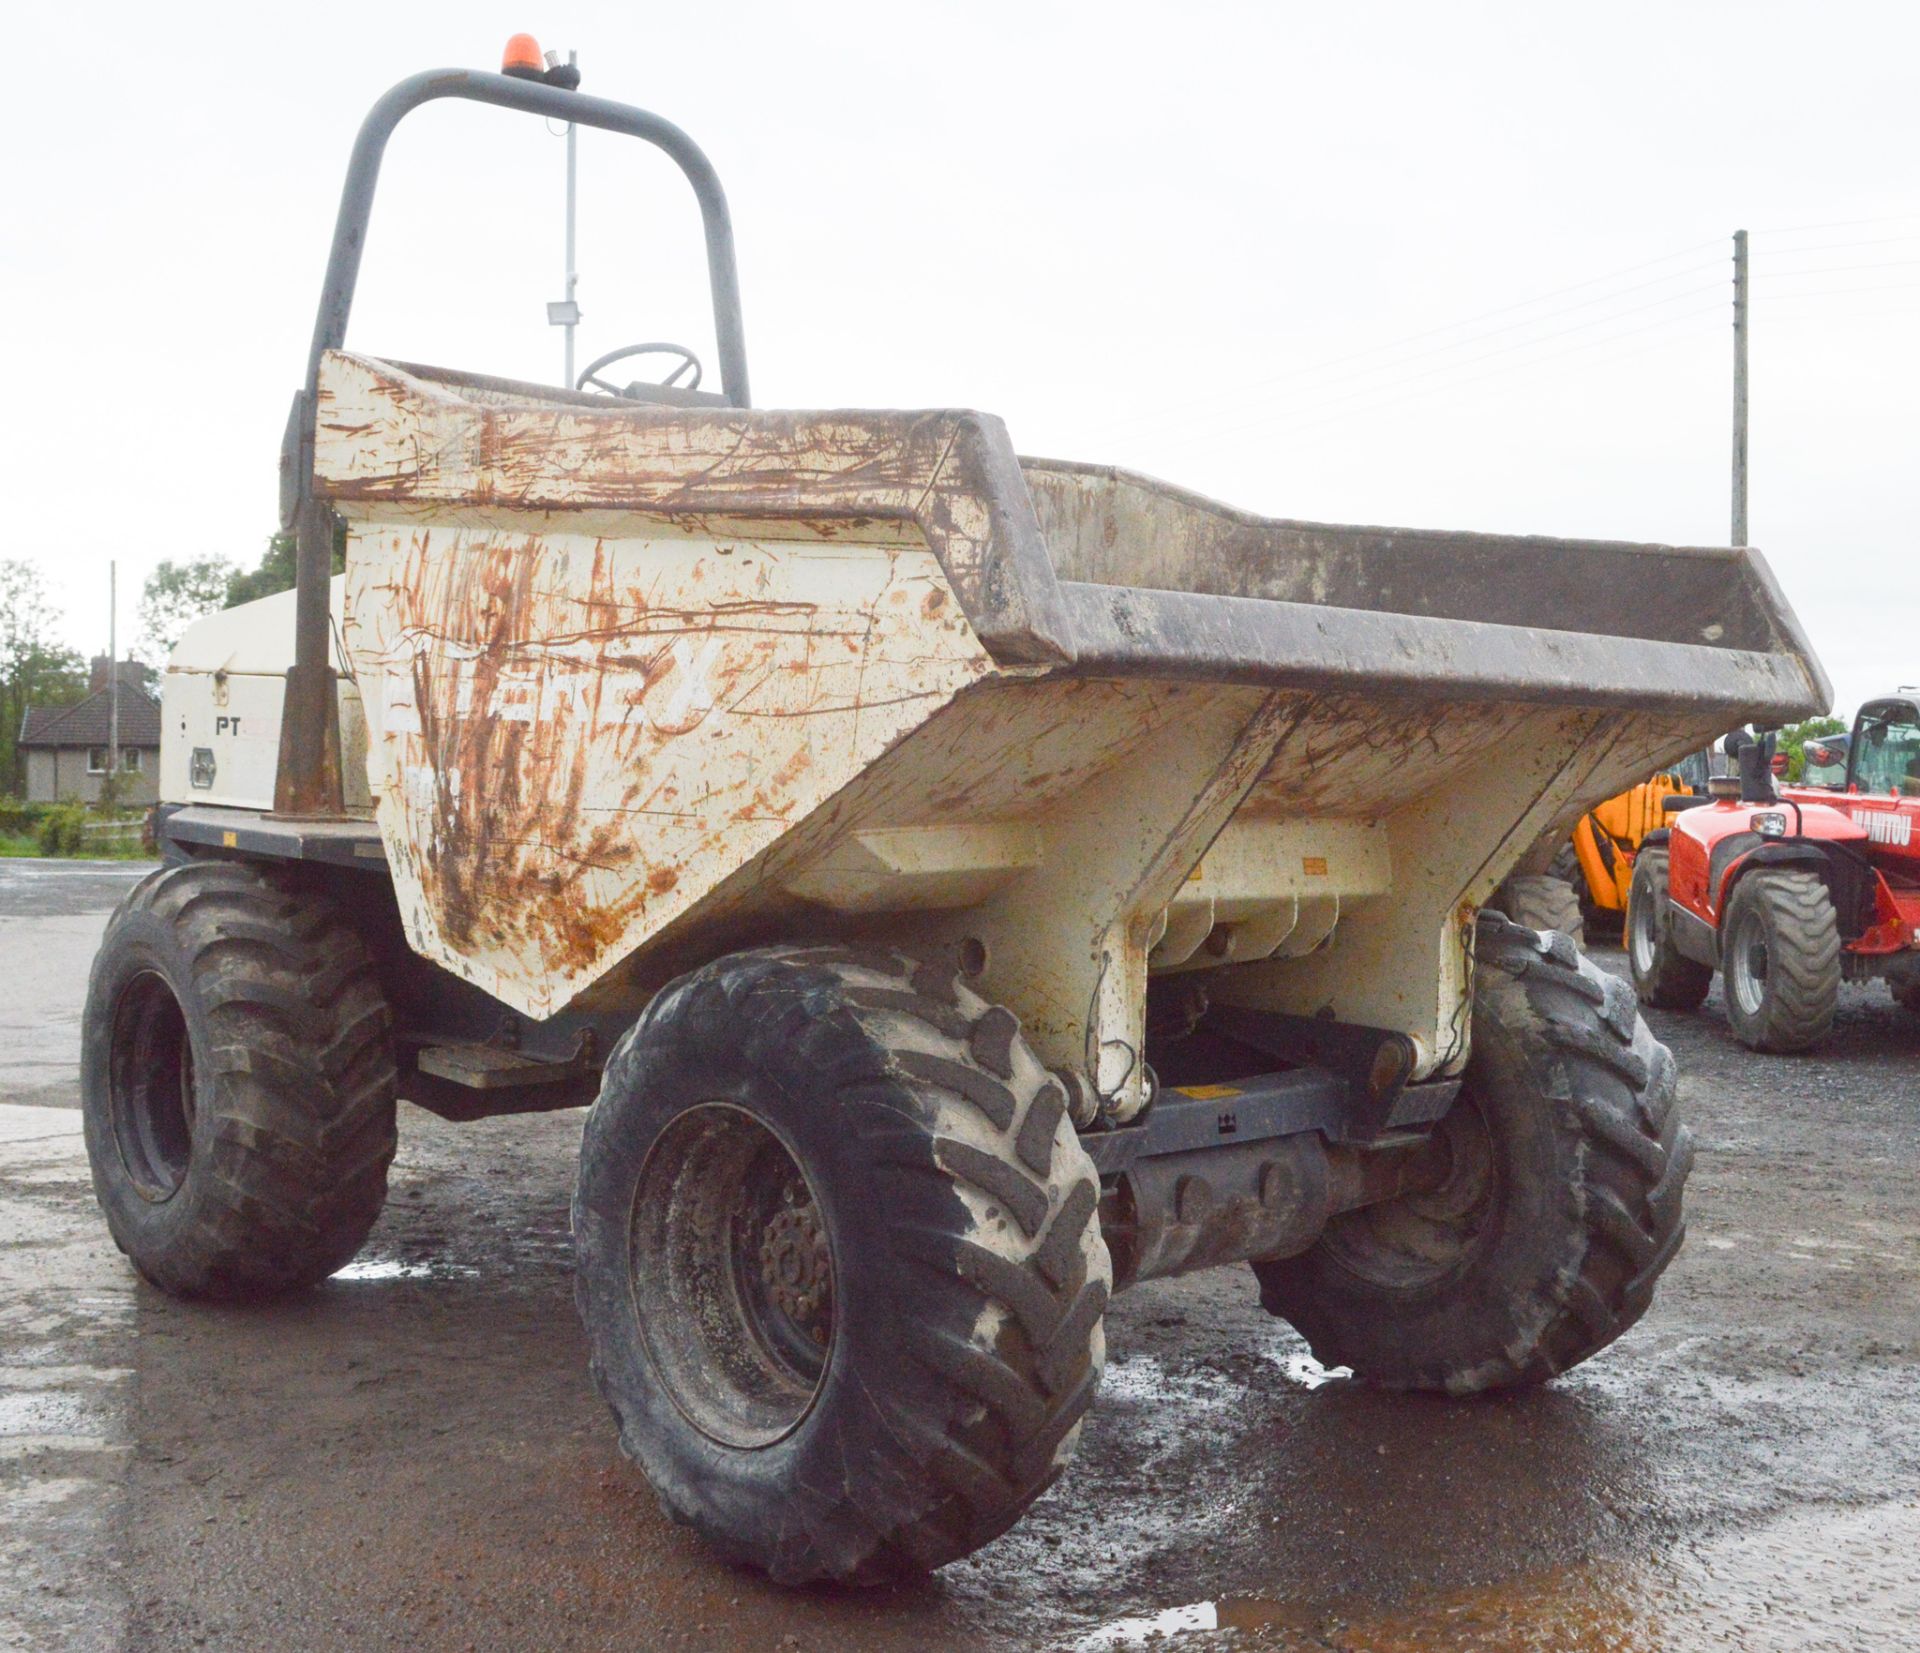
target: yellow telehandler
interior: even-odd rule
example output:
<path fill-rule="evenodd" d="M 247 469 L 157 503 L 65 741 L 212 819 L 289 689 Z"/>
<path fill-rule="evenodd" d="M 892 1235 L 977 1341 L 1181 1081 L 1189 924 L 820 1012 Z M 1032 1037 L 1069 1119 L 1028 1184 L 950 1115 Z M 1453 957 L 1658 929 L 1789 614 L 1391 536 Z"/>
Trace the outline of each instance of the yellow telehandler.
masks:
<path fill-rule="evenodd" d="M 1556 829 L 1541 840 L 1516 872 L 1501 884 L 1491 905 L 1515 921 L 1536 929 L 1559 930 L 1584 949 L 1588 928 L 1617 936 L 1624 921 L 1635 856 L 1646 835 L 1666 823 L 1666 797 L 1703 793 L 1710 770 L 1710 754 L 1701 751 L 1609 798 L 1577 818 L 1568 832 Z"/>

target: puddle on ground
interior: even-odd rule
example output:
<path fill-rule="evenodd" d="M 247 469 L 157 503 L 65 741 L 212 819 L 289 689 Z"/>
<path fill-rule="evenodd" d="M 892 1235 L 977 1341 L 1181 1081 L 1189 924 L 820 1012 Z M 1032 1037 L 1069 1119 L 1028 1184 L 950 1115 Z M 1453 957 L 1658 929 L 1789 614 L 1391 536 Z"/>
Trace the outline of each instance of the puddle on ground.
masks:
<path fill-rule="evenodd" d="M 1216 1373 L 1205 1371 L 1171 1371 L 1153 1355 L 1140 1354 L 1106 1365 L 1101 1380 L 1100 1399 L 1103 1406 L 1138 1408 L 1150 1418 L 1181 1416 L 1172 1408 L 1196 1408 L 1203 1411 L 1225 1410 L 1242 1397 L 1240 1388 Z"/>
<path fill-rule="evenodd" d="M 0 1437 L 29 1436 L 64 1436 L 88 1433 L 97 1430 L 99 1407 L 94 1399 L 64 1391 L 43 1389 L 36 1392 L 0 1393 Z"/>
<path fill-rule="evenodd" d="M 1920 1501 L 1903 1501 L 1855 1509 L 1812 1510 L 1668 1551 L 1644 1561 L 1602 1561 L 1477 1589 L 1442 1593 L 1387 1610 L 1345 1601 L 1288 1603 L 1249 1597 L 1226 1598 L 1127 1617 L 1101 1626 L 1075 1644 L 1080 1653 L 1213 1640 L 1211 1633 L 1233 1633 L 1232 1646 L 1323 1653 L 1727 1653 L 1840 1653 L 1920 1644 L 1903 1638 L 1920 1625 L 1920 1579 L 1911 1562 L 1920 1541 Z"/>
<path fill-rule="evenodd" d="M 410 1263 L 387 1259 L 360 1259 L 346 1265 L 329 1276 L 331 1280 L 343 1282 L 380 1282 L 398 1280 L 459 1279 L 478 1277 L 479 1270 L 471 1266 L 446 1263 Z"/>
<path fill-rule="evenodd" d="M 14 1103 L 0 1103 L 0 1142 L 12 1143 L 81 1137 L 82 1127 L 79 1110 L 65 1107 L 48 1107 Z M 49 1071 L 55 1073 L 52 1064 L 48 1064 Z"/>

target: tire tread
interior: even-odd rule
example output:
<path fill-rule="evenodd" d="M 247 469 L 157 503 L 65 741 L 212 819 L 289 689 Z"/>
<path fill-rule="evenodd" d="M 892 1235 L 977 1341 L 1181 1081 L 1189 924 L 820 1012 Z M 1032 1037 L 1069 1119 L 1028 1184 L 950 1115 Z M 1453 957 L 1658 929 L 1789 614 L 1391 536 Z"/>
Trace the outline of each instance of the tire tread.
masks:
<path fill-rule="evenodd" d="M 1559 936 L 1534 932 L 1493 913 L 1482 913 L 1476 940 L 1476 1020 L 1498 1013 L 1502 1031 L 1523 1053 L 1529 1094 L 1550 1112 L 1564 1218 L 1525 1269 L 1510 1258 L 1511 1279 L 1527 1281 L 1493 1304 L 1478 1303 L 1422 1348 L 1383 1321 L 1378 1303 L 1372 1318 L 1358 1313 L 1333 1281 L 1342 1277 L 1307 1257 L 1277 1264 L 1256 1264 L 1268 1310 L 1296 1320 L 1322 1364 L 1347 1367 L 1381 1387 L 1467 1392 L 1538 1384 L 1595 1354 L 1634 1324 L 1649 1307 L 1655 1282 L 1682 1243 L 1681 1189 L 1692 1161 L 1692 1138 L 1679 1117 L 1673 1060 L 1631 1008 L 1632 996 Z"/>
<path fill-rule="evenodd" d="M 618 1084 L 626 1050 L 663 1017 L 697 1019 L 716 994 L 762 1037 L 819 1064 L 820 1106 L 834 1108 L 879 1176 L 941 1177 L 960 1197 L 948 1202 L 907 1197 L 882 1202 L 884 1235 L 903 1272 L 903 1300 L 944 1307 L 903 1321 L 901 1343 L 908 1368 L 926 1380 L 876 1397 L 889 1431 L 884 1472 L 848 1459 L 844 1482 L 785 1511 L 779 1541 L 732 1505 L 724 1511 L 700 1489 L 654 1480 L 664 1506 L 725 1550 L 789 1583 L 829 1579 L 864 1583 L 953 1560 L 997 1536 L 1053 1481 L 1097 1387 L 1105 1354 L 1101 1323 L 1109 1288 L 1097 1220 L 1098 1178 L 1070 1128 L 1062 1087 L 1026 1050 L 1014 1015 L 979 1001 L 950 968 L 873 948 L 769 948 L 718 961 L 662 993 L 608 1064 L 608 1086 Z M 595 1354 L 595 1381 L 618 1420 L 627 1455 L 646 1461 L 631 1405 Z M 864 1055 L 848 1055 L 838 1034 L 852 1018 Z M 592 1342 L 593 1324 L 583 1267 L 576 1288 Z"/>
<path fill-rule="evenodd" d="M 1769 959 L 1765 994 L 1759 1010 L 1749 1016 L 1736 1002 L 1729 979 L 1722 984 L 1729 1020 L 1738 1038 L 1752 1049 L 1772 1053 L 1796 1053 L 1810 1049 L 1829 1034 L 1837 1007 L 1842 953 L 1837 917 L 1825 882 L 1815 873 L 1762 867 L 1744 875 L 1727 907 L 1722 928 L 1733 935 L 1749 910 L 1758 907 L 1767 931 Z M 1730 977 L 1731 953 L 1722 968 Z"/>
<path fill-rule="evenodd" d="M 117 927 L 133 914 L 148 914 L 172 928 L 187 962 L 188 980 L 175 986 L 199 997 L 212 1047 L 202 1050 L 201 1104 L 208 1114 L 197 1133 L 194 1154 L 207 1160 L 195 1222 L 176 1231 L 164 1252 L 144 1252 L 134 1237 L 115 1232 L 143 1275 L 171 1295 L 242 1299 L 297 1289 L 323 1280 L 359 1249 L 384 1203 L 387 1172 L 396 1146 L 394 1065 L 390 1014 L 372 957 L 355 929 L 326 896 L 295 888 L 279 873 L 242 862 L 199 862 L 163 870 L 135 887 L 109 929 L 102 954 L 113 946 Z"/>

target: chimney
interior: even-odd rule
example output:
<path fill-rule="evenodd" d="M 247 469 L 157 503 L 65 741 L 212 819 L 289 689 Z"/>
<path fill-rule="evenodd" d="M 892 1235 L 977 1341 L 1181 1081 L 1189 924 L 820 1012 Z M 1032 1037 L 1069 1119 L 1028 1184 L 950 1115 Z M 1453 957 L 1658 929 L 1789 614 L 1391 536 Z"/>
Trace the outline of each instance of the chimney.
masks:
<path fill-rule="evenodd" d="M 111 680 L 112 661 L 106 656 L 97 655 L 92 658 L 89 685 L 90 692 L 96 693 L 107 688 Z"/>

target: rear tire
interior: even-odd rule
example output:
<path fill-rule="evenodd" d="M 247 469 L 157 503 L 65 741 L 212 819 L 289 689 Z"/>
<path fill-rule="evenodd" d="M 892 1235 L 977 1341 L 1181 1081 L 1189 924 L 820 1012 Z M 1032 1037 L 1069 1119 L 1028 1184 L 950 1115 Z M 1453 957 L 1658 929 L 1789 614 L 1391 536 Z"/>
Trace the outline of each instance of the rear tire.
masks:
<path fill-rule="evenodd" d="M 986 1005 L 947 971 L 889 954 L 823 947 L 746 952 L 711 964 L 665 989 L 616 1049 L 586 1128 L 573 1213 L 577 1294 L 598 1387 L 665 1509 L 728 1555 L 791 1585 L 822 1579 L 864 1583 L 941 1566 L 1000 1535 L 1064 1469 L 1101 1376 L 1111 1268 L 1097 1220 L 1098 1178 L 1067 1117 L 1067 1095 L 1028 1049 L 1010 1012 Z"/>
<path fill-rule="evenodd" d="M 1729 1024 L 1739 1041 L 1758 1052 L 1799 1053 L 1821 1042 L 1832 1028 L 1841 977 L 1841 948 L 1836 914 L 1825 882 L 1813 873 L 1760 868 L 1743 876 L 1723 916 L 1721 944 L 1722 984 Z"/>
<path fill-rule="evenodd" d="M 1601 937 L 1613 938 L 1620 934 L 1624 916 L 1622 912 L 1597 903 L 1573 842 L 1569 839 L 1558 851 L 1548 869 L 1550 875 L 1561 878 L 1575 891 L 1588 938 Z"/>
<path fill-rule="evenodd" d="M 1543 932 L 1556 931 L 1569 937 L 1577 948 L 1584 951 L 1586 946 L 1584 919 L 1580 900 L 1574 886 L 1554 874 L 1523 874 L 1510 877 L 1500 885 L 1490 907 L 1526 928 Z"/>
<path fill-rule="evenodd" d="M 1707 996 L 1714 975 L 1711 968 L 1679 953 L 1673 941 L 1668 856 L 1664 849 L 1643 846 L 1636 859 L 1626 920 L 1625 941 L 1631 978 L 1640 1002 L 1657 1008 L 1678 1011 L 1696 1011 Z"/>
<path fill-rule="evenodd" d="M 1265 1308 L 1295 1324 L 1320 1361 L 1384 1387 L 1465 1393 L 1539 1383 L 1594 1354 L 1639 1320 L 1683 1239 L 1682 1190 L 1694 1156 L 1690 1135 L 1678 1117 L 1673 1059 L 1637 1014 L 1627 986 L 1579 955 L 1563 937 L 1538 935 L 1484 914 L 1477 934 L 1472 1053 L 1460 1097 L 1442 1125 L 1452 1165 L 1442 1186 L 1336 1217 L 1313 1248 L 1297 1258 L 1254 1264 Z"/>
<path fill-rule="evenodd" d="M 325 1278 L 356 1254 L 381 1210 L 395 1141 L 395 1074 L 388 1009 L 365 945 L 331 902 L 250 864 L 207 861 L 158 871 L 134 889 L 111 920 L 92 970 L 82 1030 L 82 1107 L 94 1187 L 114 1239 L 143 1278 L 179 1296 L 240 1299 L 296 1290 Z"/>

